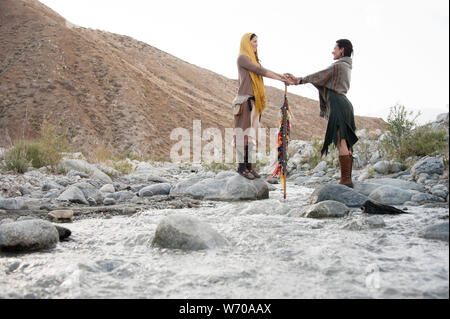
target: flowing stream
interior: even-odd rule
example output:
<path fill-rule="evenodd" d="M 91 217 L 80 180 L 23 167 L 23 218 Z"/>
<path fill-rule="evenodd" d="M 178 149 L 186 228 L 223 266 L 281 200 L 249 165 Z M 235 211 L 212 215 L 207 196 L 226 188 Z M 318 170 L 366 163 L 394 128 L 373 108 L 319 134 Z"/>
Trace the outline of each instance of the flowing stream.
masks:
<path fill-rule="evenodd" d="M 225 202 L 206 202 L 205 206 L 198 208 L 172 210 L 151 210 L 131 216 L 119 216 L 108 219 L 98 218 L 85 219 L 62 225 L 72 230 L 70 241 L 60 242 L 54 249 L 26 254 L 0 254 L 0 298 L 449 298 L 449 249 L 448 242 L 418 238 L 414 234 L 427 226 L 438 223 L 440 218 L 448 215 L 448 209 L 409 207 L 410 214 L 397 216 L 382 216 L 387 227 L 357 231 L 341 229 L 345 225 L 362 216 L 356 209 L 346 218 L 319 220 L 286 216 L 289 212 L 303 206 L 313 190 L 288 182 L 288 199 L 284 202 L 279 184 L 268 200 L 229 203 Z M 151 247 L 151 242 L 159 221 L 169 214 L 184 214 L 194 216 L 208 223 L 229 241 L 229 246 L 209 250 L 188 252 Z"/>

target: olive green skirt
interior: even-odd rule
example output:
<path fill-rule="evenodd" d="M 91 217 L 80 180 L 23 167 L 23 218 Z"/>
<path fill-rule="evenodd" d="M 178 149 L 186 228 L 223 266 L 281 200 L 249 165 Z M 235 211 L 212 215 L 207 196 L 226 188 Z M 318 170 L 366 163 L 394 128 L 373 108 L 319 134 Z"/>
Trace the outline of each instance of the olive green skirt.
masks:
<path fill-rule="evenodd" d="M 345 95 L 336 92 L 328 89 L 327 92 L 327 101 L 329 109 L 329 114 L 328 123 L 323 146 L 321 153 L 326 155 L 328 152 L 328 147 L 332 142 L 337 147 L 338 137 L 338 129 L 340 133 L 340 140 L 345 139 L 348 146 L 351 151 L 353 150 L 353 145 L 359 140 L 355 133 L 356 130 L 353 107 L 351 103 Z"/>

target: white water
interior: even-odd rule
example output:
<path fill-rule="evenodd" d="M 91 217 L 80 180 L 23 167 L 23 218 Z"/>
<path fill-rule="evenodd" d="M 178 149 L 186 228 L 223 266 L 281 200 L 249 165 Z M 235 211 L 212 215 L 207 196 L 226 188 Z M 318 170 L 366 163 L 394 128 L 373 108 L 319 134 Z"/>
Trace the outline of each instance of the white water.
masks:
<path fill-rule="evenodd" d="M 281 189 L 271 192 L 268 200 L 232 203 L 215 203 L 215 207 L 209 207 L 175 210 L 153 210 L 130 217 L 114 217 L 110 219 L 87 219 L 62 225 L 72 230 L 71 240 L 59 243 L 53 250 L 17 255 L 0 254 L 0 298 L 449 298 L 449 247 L 447 242 L 423 239 L 413 236 L 417 231 L 439 222 L 439 217 L 448 215 L 448 209 L 427 209 L 411 207 L 408 215 L 394 216 L 383 216 L 387 227 L 361 231 L 342 230 L 342 226 L 362 216 L 357 211 L 345 218 L 318 220 L 285 216 L 288 212 L 306 204 L 307 199 L 313 190 L 288 183 L 288 201 L 282 200 Z M 186 252 L 155 248 L 150 245 L 156 228 L 162 217 L 176 213 L 191 215 L 205 221 L 228 239 L 230 246 L 204 251 Z"/>

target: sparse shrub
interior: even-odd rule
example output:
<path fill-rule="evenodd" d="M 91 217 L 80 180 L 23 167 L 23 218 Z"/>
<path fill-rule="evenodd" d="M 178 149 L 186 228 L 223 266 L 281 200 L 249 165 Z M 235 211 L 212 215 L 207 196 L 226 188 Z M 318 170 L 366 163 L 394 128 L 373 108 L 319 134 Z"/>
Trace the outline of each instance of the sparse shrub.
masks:
<path fill-rule="evenodd" d="M 209 163 L 202 163 L 202 167 L 206 170 L 208 171 L 212 171 L 216 173 L 222 170 L 228 171 L 233 170 L 234 170 L 236 166 L 236 164 L 231 164 L 213 161 Z"/>
<path fill-rule="evenodd" d="M 5 168 L 13 170 L 22 173 L 26 171 L 26 166 L 31 165 L 35 168 L 40 168 L 48 165 L 52 171 L 56 171 L 57 167 L 63 156 L 61 153 L 70 149 L 65 133 L 59 134 L 57 131 L 57 126 L 49 123 L 45 118 L 41 125 L 39 138 L 35 140 L 19 140 L 15 142 L 13 148 L 8 151 L 5 157 Z"/>
<path fill-rule="evenodd" d="M 120 162 L 116 162 L 113 164 L 113 168 L 120 172 L 121 174 L 126 175 L 132 173 L 134 170 L 133 164 L 130 163 L 126 161 L 118 161 Z"/>
<path fill-rule="evenodd" d="M 14 171 L 18 173 L 26 173 L 27 169 L 31 164 L 26 155 L 26 145 L 24 141 L 18 141 L 14 146 L 14 147 L 9 150 L 5 153 L 5 157 L 4 161 L 5 161 L 4 169 Z"/>
<path fill-rule="evenodd" d="M 431 125 L 417 126 L 416 120 L 420 113 L 415 114 L 411 111 L 407 111 L 403 105 L 396 105 L 391 108 L 387 121 L 388 123 L 388 132 L 385 137 L 380 142 L 380 150 L 386 159 L 392 160 L 403 161 L 407 158 L 413 156 L 420 156 L 444 154 L 448 154 L 448 148 L 449 144 L 448 135 L 448 129 L 433 129 Z"/>
<path fill-rule="evenodd" d="M 87 159 L 89 163 L 107 163 L 113 160 L 114 156 L 113 150 L 110 146 L 105 144 L 103 141 L 99 141 L 91 151 L 86 154 L 84 154 Z"/>
<path fill-rule="evenodd" d="M 70 146 L 67 137 L 67 132 L 58 133 L 58 129 L 56 125 L 49 123 L 45 118 L 41 125 L 40 132 L 40 138 L 37 143 L 33 147 L 34 151 L 37 157 L 33 159 L 37 165 L 48 166 L 54 171 L 56 171 L 56 167 L 60 162 L 63 156 L 62 153 L 70 150 Z"/>
<path fill-rule="evenodd" d="M 422 156 L 431 155 L 429 156 L 437 155 L 446 151 L 448 152 L 449 143 L 448 136 L 448 131 L 444 129 L 436 130 L 432 129 L 431 125 L 425 125 L 416 128 L 407 136 L 399 148 L 397 156 L 401 159 L 405 159 L 411 156 Z"/>

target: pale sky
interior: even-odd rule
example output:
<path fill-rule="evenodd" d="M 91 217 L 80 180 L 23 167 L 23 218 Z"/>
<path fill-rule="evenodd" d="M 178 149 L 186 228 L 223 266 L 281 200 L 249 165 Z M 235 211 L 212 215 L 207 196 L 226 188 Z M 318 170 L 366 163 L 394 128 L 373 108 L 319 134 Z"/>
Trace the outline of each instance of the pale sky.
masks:
<path fill-rule="evenodd" d="M 263 66 L 278 73 L 290 72 L 297 76 L 304 76 L 327 67 L 333 62 L 331 53 L 336 40 L 346 38 L 352 41 L 355 52 L 353 60 L 352 82 L 348 97 L 353 104 L 356 115 L 381 117 L 386 120 L 390 106 L 401 103 L 411 110 L 420 110 L 423 115 L 418 119 L 422 123 L 434 120 L 437 114 L 449 111 L 449 0 L 341 0 L 250 1 L 236 0 L 221 1 L 193 0 L 189 1 L 167 0 L 152 1 L 126 0 L 39 0 L 73 23 L 83 27 L 93 28 L 130 36 L 193 64 L 233 79 L 237 78 L 236 60 L 242 35 L 248 32 L 257 33 L 259 41 L 258 53 Z M 318 96 L 314 86 L 289 86 L 289 92 L 318 100 Z M 267 85 L 284 88 L 281 82 L 265 79 Z"/>

